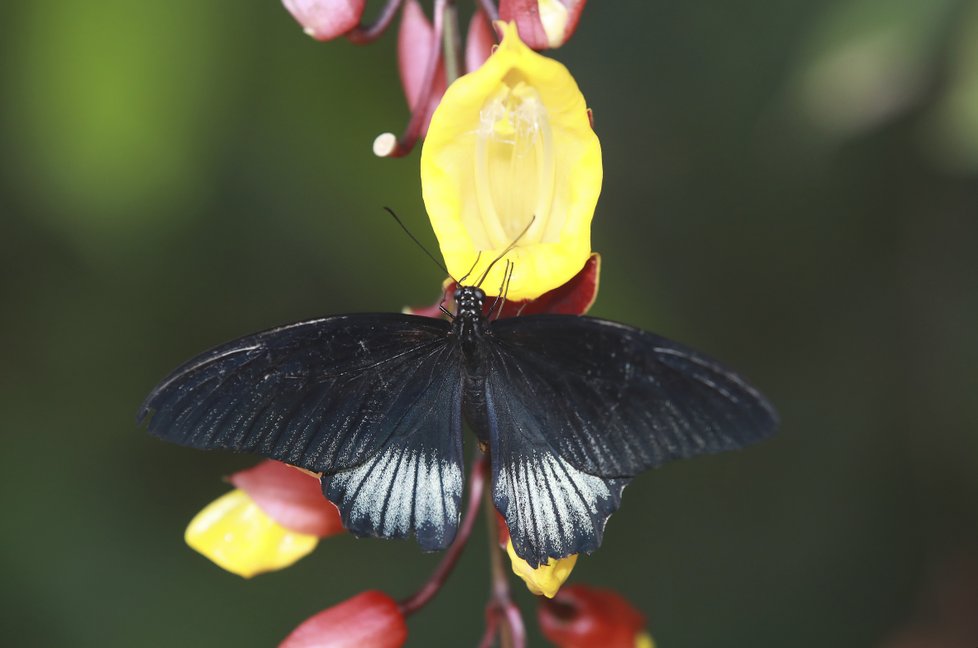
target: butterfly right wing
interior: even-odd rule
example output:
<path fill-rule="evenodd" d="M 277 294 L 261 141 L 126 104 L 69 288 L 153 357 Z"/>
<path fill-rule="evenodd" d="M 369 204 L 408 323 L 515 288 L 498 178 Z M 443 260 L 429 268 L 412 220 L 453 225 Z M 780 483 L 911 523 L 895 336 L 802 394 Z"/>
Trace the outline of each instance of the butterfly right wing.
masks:
<path fill-rule="evenodd" d="M 533 565 L 574 553 L 589 552 L 599 547 L 606 520 L 619 506 L 622 488 L 638 473 L 672 460 L 742 447 L 773 434 L 778 417 L 765 398 L 742 378 L 708 357 L 664 338 L 630 327 L 592 318 L 552 315 L 536 315 L 492 322 L 492 335 L 486 338 L 485 406 L 492 457 L 494 502 L 507 521 L 516 553 Z"/>
<path fill-rule="evenodd" d="M 248 336 L 206 352 L 177 369 L 150 393 L 137 416 L 140 422 L 151 414 L 148 430 L 161 439 L 201 449 L 221 449 L 253 453 L 324 474 L 323 489 L 340 510 L 347 528 L 359 536 L 402 537 L 415 533 L 424 549 L 440 549 L 451 542 L 457 528 L 462 487 L 461 404 L 461 371 L 457 347 L 447 336 L 449 324 L 441 320 L 397 314 L 369 314 L 332 317 L 298 323 Z"/>

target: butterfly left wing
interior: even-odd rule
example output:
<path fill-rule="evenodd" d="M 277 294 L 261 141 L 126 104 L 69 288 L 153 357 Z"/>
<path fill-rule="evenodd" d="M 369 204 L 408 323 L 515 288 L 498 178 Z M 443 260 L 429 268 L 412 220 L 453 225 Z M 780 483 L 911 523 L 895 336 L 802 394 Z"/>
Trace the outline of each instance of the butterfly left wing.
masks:
<path fill-rule="evenodd" d="M 140 421 L 150 415 L 149 431 L 165 440 L 201 449 L 221 449 L 254 453 L 323 474 L 323 489 L 339 508 L 346 527 L 355 534 L 393 538 L 415 534 L 425 550 L 443 549 L 454 539 L 459 519 L 462 488 L 461 371 L 457 346 L 449 339 L 447 322 L 395 313 L 338 316 L 302 322 L 247 336 L 208 351 L 179 367 L 150 393 L 138 416 Z"/>
<path fill-rule="evenodd" d="M 741 377 L 705 356 L 662 337 L 627 326 L 587 317 L 541 315 L 495 321 L 487 346 L 486 410 L 493 463 L 493 496 L 498 509 L 506 518 L 517 554 L 532 564 L 572 553 L 589 552 L 599 547 L 605 521 L 619 507 L 621 491 L 631 477 L 670 460 L 742 447 L 774 433 L 778 418 L 769 403 Z"/>

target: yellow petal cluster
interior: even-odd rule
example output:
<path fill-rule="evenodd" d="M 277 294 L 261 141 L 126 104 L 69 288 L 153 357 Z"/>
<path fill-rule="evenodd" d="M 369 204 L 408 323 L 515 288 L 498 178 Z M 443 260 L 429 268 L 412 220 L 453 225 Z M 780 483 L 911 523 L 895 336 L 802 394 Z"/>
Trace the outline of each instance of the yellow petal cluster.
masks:
<path fill-rule="evenodd" d="M 504 35 L 500 46 L 479 69 L 458 79 L 448 88 L 432 118 L 421 156 L 421 176 L 424 202 L 450 274 L 459 278 L 471 269 L 480 251 L 480 258 L 467 283 L 475 283 L 493 260 L 519 237 L 518 243 L 506 257 L 515 264 L 507 296 L 514 300 L 532 299 L 565 283 L 582 268 L 590 253 L 590 224 L 602 184 L 601 146 L 591 126 L 585 100 L 571 74 L 562 64 L 534 52 L 521 41 L 514 24 L 503 25 Z M 501 261 L 491 270 L 482 287 L 489 296 L 499 293 L 505 267 Z"/>
<path fill-rule="evenodd" d="M 249 578 L 260 573 L 281 569 L 291 565 L 312 551 L 320 540 L 317 536 L 289 531 L 277 523 L 259 508 L 243 490 L 236 489 L 215 500 L 196 515 L 186 529 L 185 540 L 188 545 L 224 569 L 245 578 Z"/>
<path fill-rule="evenodd" d="M 553 598 L 570 575 L 577 561 L 578 554 L 573 554 L 564 558 L 550 560 L 546 563 L 534 568 L 516 554 L 511 540 L 508 540 L 506 549 L 511 561 L 513 572 L 525 582 L 529 591 L 535 595 L 542 595 L 548 598 Z"/>

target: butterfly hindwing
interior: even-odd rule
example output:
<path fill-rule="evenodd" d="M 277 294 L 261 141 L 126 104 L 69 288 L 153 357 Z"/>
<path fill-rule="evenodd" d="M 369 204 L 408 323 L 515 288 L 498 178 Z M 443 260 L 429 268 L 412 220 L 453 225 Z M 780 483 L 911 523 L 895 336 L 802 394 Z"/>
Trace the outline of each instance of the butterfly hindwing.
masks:
<path fill-rule="evenodd" d="M 324 494 L 341 509 L 345 527 L 355 535 L 400 538 L 415 534 L 422 548 L 429 551 L 444 549 L 454 540 L 460 516 L 460 505 L 463 486 L 461 405 L 462 399 L 462 377 L 457 345 L 448 344 L 416 372 L 414 380 L 422 387 L 412 406 L 398 413 L 398 419 L 388 440 L 373 456 L 359 466 L 322 477 Z"/>
<path fill-rule="evenodd" d="M 454 538 L 462 489 L 461 408 L 461 372 L 457 346 L 447 336 L 449 324 L 441 320 L 397 314 L 336 316 L 294 324 L 245 337 L 200 355 L 177 369 L 154 389 L 139 412 L 140 421 L 151 414 L 148 431 L 166 440 L 201 449 L 224 449 L 257 454 L 324 474 L 324 485 L 351 530 L 362 535 L 402 537 L 414 532 L 425 549 L 443 548 Z"/>
<path fill-rule="evenodd" d="M 594 318 L 542 315 L 493 322 L 492 332 L 499 359 L 493 371 L 505 371 L 506 398 L 522 398 L 530 414 L 529 421 L 560 455 L 584 473 L 610 478 L 629 477 L 672 460 L 740 448 L 772 435 L 777 425 L 777 414 L 764 397 L 741 377 L 710 358 L 660 336 L 620 324 Z"/>
<path fill-rule="evenodd" d="M 619 507 L 622 491 L 629 479 L 610 479 L 588 474 L 575 467 L 558 453 L 543 428 L 537 424 L 537 408 L 526 399 L 514 394 L 508 381 L 508 370 L 515 368 L 497 355 L 490 353 L 490 371 L 486 380 L 485 394 L 492 462 L 492 492 L 494 504 L 506 521 L 516 553 L 534 567 L 552 557 L 557 558 L 579 553 L 590 553 L 599 547 L 607 519 Z"/>

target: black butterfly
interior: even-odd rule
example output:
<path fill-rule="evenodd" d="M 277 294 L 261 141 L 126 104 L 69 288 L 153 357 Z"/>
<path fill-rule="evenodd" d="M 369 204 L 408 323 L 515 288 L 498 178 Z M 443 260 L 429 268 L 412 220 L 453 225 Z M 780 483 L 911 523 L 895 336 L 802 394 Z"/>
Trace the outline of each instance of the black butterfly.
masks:
<path fill-rule="evenodd" d="M 322 492 L 339 507 L 345 527 L 356 535 L 401 538 L 413 533 L 424 550 L 442 550 L 454 540 L 459 522 L 463 479 L 462 422 L 467 421 L 491 456 L 493 501 L 508 525 L 516 553 L 534 566 L 549 559 L 597 549 L 607 519 L 619 506 L 622 489 L 636 474 L 674 459 L 744 447 L 775 432 L 778 416 L 765 398 L 742 378 L 709 358 L 666 339 L 628 326 L 594 318 L 560 315 L 536 315 L 491 321 L 483 314 L 484 291 L 471 285 L 457 290 L 454 321 L 391 313 L 337 316 L 297 323 L 241 338 L 202 354 L 177 369 L 154 389 L 138 412 L 139 423 L 153 412 L 148 431 L 166 440 L 201 449 L 219 448 L 254 453 L 323 474 Z"/>

